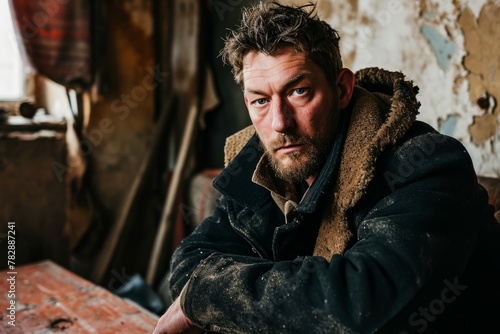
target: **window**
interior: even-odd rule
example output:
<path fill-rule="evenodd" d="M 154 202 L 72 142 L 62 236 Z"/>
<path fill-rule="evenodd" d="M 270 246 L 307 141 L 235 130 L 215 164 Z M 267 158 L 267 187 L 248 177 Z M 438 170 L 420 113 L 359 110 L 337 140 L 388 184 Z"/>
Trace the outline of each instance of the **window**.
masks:
<path fill-rule="evenodd" d="M 0 43 L 1 47 L 0 56 L 0 101 L 18 100 L 25 96 L 25 69 L 23 61 L 19 51 L 8 1 L 0 0 Z"/>

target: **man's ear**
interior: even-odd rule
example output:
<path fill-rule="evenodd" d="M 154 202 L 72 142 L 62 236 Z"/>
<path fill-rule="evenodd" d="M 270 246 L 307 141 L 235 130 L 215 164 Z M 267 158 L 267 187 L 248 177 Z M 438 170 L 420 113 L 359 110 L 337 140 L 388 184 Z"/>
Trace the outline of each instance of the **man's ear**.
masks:
<path fill-rule="evenodd" d="M 345 109 L 349 104 L 353 93 L 355 82 L 355 77 L 353 72 L 347 68 L 343 68 L 339 73 L 336 82 L 336 86 L 339 106 L 340 110 Z"/>

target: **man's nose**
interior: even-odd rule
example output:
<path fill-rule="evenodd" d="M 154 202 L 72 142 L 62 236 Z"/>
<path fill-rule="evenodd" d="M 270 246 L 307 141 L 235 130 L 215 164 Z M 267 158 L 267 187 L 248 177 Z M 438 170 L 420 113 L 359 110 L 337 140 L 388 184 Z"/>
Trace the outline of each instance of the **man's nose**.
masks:
<path fill-rule="evenodd" d="M 294 119 L 293 114 L 290 108 L 282 101 L 278 101 L 274 100 L 272 104 L 272 129 L 277 132 L 282 133 L 286 132 L 292 128 L 294 123 Z"/>

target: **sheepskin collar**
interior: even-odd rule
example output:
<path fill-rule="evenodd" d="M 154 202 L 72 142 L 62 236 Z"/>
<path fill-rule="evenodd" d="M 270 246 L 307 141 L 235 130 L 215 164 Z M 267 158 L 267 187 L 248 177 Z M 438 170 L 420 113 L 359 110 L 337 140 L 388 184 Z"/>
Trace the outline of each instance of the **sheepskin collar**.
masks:
<path fill-rule="evenodd" d="M 342 152 L 338 175 L 331 198 L 330 205 L 325 208 L 313 255 L 323 256 L 328 262 L 333 255 L 344 253 L 353 234 L 349 227 L 346 216 L 346 211 L 354 206 L 362 197 L 369 183 L 373 177 L 376 160 L 388 145 L 395 144 L 405 134 L 416 119 L 420 104 L 416 99 L 415 95 L 418 88 L 413 86 L 412 82 L 404 80 L 404 75 L 399 72 L 391 72 L 377 68 L 368 68 L 356 72 L 356 85 L 349 109 L 351 113 L 351 120 Z M 226 139 L 225 152 L 225 166 L 236 156 L 246 143 L 255 134 L 255 129 L 251 126 Z"/>
<path fill-rule="evenodd" d="M 322 256 L 329 261 L 334 254 L 340 254 L 344 253 L 353 234 L 349 228 L 346 216 L 346 211 L 351 208 L 360 200 L 373 177 L 376 160 L 388 145 L 394 144 L 405 134 L 416 119 L 420 103 L 416 100 L 413 84 L 404 80 L 404 74 L 397 72 L 390 72 L 376 68 L 367 68 L 356 73 L 357 88 L 352 99 L 351 114 L 351 123 L 348 131 L 341 158 L 338 176 L 334 188 L 332 205 L 329 212 L 325 211 L 323 219 L 316 242 L 314 254 Z"/>

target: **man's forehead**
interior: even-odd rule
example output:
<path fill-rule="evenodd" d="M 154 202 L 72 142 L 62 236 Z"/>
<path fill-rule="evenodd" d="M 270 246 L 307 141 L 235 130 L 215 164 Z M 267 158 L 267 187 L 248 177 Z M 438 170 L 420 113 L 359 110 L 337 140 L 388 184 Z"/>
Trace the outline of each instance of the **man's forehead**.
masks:
<path fill-rule="evenodd" d="M 276 59 L 280 58 L 285 59 L 302 59 L 305 63 L 308 59 L 306 53 L 303 51 L 298 51 L 292 47 L 283 47 L 274 52 L 275 53 L 270 54 L 255 50 L 251 50 L 246 53 L 243 58 L 243 69 L 248 69 L 252 64 L 253 66 L 256 60 L 261 64 L 266 62 L 265 61 L 271 62 Z"/>
<path fill-rule="evenodd" d="M 255 51 L 251 51 L 245 55 L 243 65 L 243 81 L 246 82 L 253 81 L 254 85 L 259 83 L 259 80 L 269 79 L 274 77 L 286 80 L 286 77 L 292 77 L 297 75 L 297 73 L 306 73 L 311 71 L 310 67 L 311 63 L 303 52 L 297 52 L 292 49 L 290 50 L 286 50 L 270 55 Z"/>

